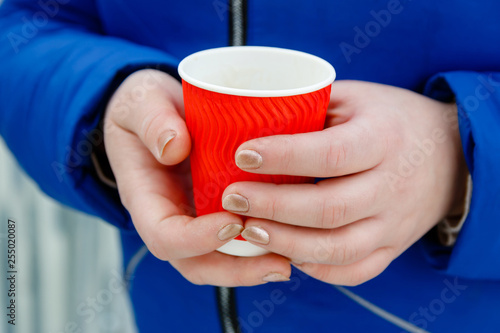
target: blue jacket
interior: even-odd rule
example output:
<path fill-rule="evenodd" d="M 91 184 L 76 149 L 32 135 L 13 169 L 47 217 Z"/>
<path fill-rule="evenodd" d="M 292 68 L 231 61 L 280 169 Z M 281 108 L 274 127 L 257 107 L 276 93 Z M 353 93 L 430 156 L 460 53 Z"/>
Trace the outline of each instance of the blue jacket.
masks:
<path fill-rule="evenodd" d="M 301 50 L 320 56 L 335 65 L 338 79 L 354 79 L 378 82 L 411 89 L 441 100 L 455 100 L 459 106 L 459 124 L 464 151 L 473 182 L 470 212 L 456 243 L 451 249 L 442 247 L 430 236 L 419 241 L 396 260 L 378 277 L 358 287 L 339 288 L 314 280 L 294 270 L 291 282 L 236 289 L 241 332 L 390 332 L 415 331 L 419 328 L 434 332 L 500 332 L 500 134 L 500 1 L 441 0 L 279 1 L 249 0 L 246 12 L 246 43 L 250 45 L 269 45 Z M 229 45 L 229 2 L 222 0 L 144 1 L 122 0 L 5 0 L 0 9 L 0 101 L 0 133 L 24 169 L 46 193 L 67 205 L 102 218 L 120 228 L 125 262 L 138 325 L 142 332 L 215 332 L 220 330 L 213 286 L 191 286 L 167 262 L 162 262 L 147 253 L 115 191 L 98 181 L 90 159 L 91 147 L 103 139 L 95 130 L 108 97 L 125 76 L 140 68 L 153 67 L 175 74 L 179 60 L 197 50 Z"/>

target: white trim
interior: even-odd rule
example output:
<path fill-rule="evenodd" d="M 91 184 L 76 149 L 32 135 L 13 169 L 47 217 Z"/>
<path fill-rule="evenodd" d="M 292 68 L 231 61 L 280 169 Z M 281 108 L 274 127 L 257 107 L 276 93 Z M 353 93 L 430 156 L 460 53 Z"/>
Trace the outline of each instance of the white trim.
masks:
<path fill-rule="evenodd" d="M 224 253 L 230 255 L 242 257 L 251 257 L 260 256 L 265 254 L 270 253 L 270 251 L 255 245 L 245 240 L 232 239 L 217 249 L 218 252 Z"/>
<path fill-rule="evenodd" d="M 143 259 L 149 252 L 149 251 L 146 245 L 143 245 L 132 257 L 129 262 L 126 268 L 124 276 L 124 279 L 128 285 L 130 290 L 130 285 L 137 267 L 139 264 Z"/>
<path fill-rule="evenodd" d="M 343 287 L 333 285 L 333 287 L 346 296 L 366 309 L 383 319 L 398 327 L 403 329 L 411 333 L 429 333 L 429 332 L 414 325 L 388 312 L 372 303 L 357 295 L 347 289 Z"/>

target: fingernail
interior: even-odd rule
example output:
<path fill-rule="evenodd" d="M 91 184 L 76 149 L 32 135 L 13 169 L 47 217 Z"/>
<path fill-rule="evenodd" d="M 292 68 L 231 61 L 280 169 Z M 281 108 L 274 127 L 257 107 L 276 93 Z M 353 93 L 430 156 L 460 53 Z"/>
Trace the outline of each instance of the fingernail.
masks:
<path fill-rule="evenodd" d="M 241 234 L 243 238 L 247 240 L 265 245 L 269 244 L 270 238 L 269 234 L 266 231 L 260 227 L 252 226 L 253 227 L 245 228 L 244 230 Z"/>
<path fill-rule="evenodd" d="M 255 169 L 259 168 L 262 164 L 263 160 L 262 161 L 262 156 L 257 152 L 253 150 L 241 150 L 236 156 L 236 164 L 239 168 L 246 169 Z"/>
<path fill-rule="evenodd" d="M 221 241 L 225 241 L 233 238 L 241 234 L 241 233 L 244 228 L 242 225 L 236 224 L 229 224 L 220 229 L 217 235 L 217 236 Z"/>
<path fill-rule="evenodd" d="M 230 211 L 239 212 L 247 212 L 249 209 L 249 204 L 248 199 L 238 194 L 230 194 L 223 198 L 222 204 L 223 208 Z"/>
<path fill-rule="evenodd" d="M 266 282 L 281 282 L 290 281 L 290 279 L 280 273 L 274 272 L 272 272 L 264 276 L 262 280 Z"/>
<path fill-rule="evenodd" d="M 166 147 L 167 145 L 172 139 L 176 137 L 177 133 L 176 132 L 172 130 L 169 130 L 162 135 L 161 135 L 158 141 L 159 141 L 159 145 L 157 148 L 157 153 L 159 158 L 162 158 L 163 155 Z"/>

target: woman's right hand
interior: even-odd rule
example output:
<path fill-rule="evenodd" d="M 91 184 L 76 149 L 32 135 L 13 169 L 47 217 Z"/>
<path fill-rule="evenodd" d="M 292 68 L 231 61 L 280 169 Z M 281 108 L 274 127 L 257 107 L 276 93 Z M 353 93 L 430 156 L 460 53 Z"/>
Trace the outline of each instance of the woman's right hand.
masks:
<path fill-rule="evenodd" d="M 191 283 L 224 286 L 248 286 L 288 279 L 291 272 L 289 261 L 285 258 L 275 254 L 251 258 L 229 256 L 215 251 L 219 247 L 238 235 L 243 229 L 243 222 L 238 216 L 227 212 L 216 213 L 194 218 L 185 214 L 186 207 L 193 207 L 192 184 L 188 157 L 191 146 L 190 136 L 185 123 L 181 86 L 179 82 L 164 72 L 152 69 L 138 70 L 126 78 L 114 93 L 107 106 L 104 123 L 104 133 L 106 152 L 117 183 L 121 201 L 130 214 L 136 229 L 151 253 L 161 260 L 169 261 Z"/>

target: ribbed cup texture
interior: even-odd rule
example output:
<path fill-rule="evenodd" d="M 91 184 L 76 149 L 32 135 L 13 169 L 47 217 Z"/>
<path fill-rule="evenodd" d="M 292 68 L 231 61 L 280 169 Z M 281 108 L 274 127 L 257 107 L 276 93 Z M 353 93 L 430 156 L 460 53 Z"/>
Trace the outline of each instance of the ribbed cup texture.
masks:
<path fill-rule="evenodd" d="M 223 211 L 221 197 L 224 190 L 229 184 L 240 181 L 249 181 L 268 182 L 280 184 L 284 183 L 288 184 L 310 182 L 311 178 L 283 175 L 262 175 L 245 172 L 238 168 L 235 163 L 235 152 L 241 144 L 251 139 L 273 135 L 302 133 L 323 130 L 326 112 L 330 97 L 331 86 L 307 94 L 283 97 L 248 97 L 228 95 L 204 90 L 183 81 L 183 89 L 187 126 L 192 138 L 192 149 L 190 157 L 195 205 L 198 216 L 215 212 Z"/>

